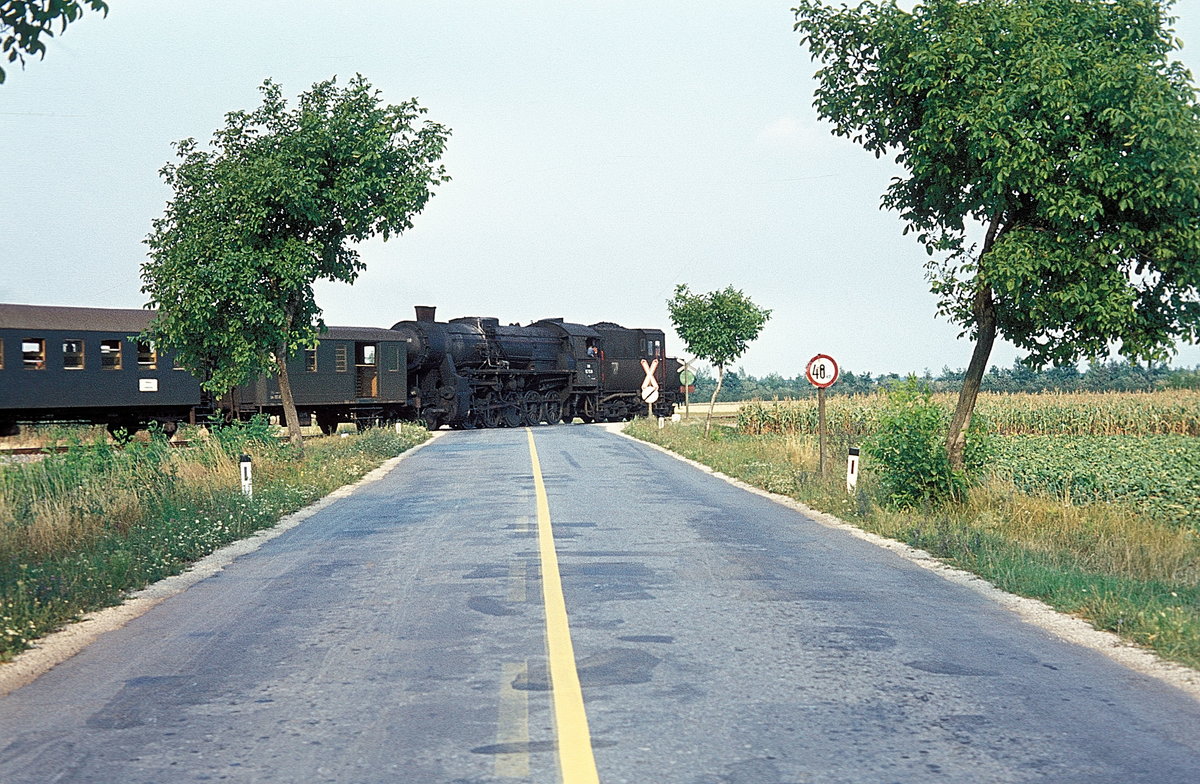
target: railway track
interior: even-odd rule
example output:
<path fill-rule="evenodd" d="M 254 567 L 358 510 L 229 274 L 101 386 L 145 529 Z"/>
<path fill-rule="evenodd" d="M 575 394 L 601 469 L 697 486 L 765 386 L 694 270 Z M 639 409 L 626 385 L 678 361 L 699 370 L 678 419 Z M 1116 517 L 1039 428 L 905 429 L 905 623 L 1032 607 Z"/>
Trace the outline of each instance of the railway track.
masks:
<path fill-rule="evenodd" d="M 64 453 L 73 448 L 78 448 L 78 445 L 59 445 L 51 446 L 0 447 L 0 463 L 11 462 L 29 462 L 31 458 L 39 458 L 47 455 Z M 195 442 L 191 440 L 168 441 L 170 447 L 179 448 L 189 447 Z M 315 434 L 303 434 L 303 439 L 308 440 L 323 437 Z M 124 446 L 119 443 L 111 444 L 118 449 Z M 286 441 L 288 436 L 282 435 L 279 440 Z"/>
<path fill-rule="evenodd" d="M 35 462 L 51 454 L 62 454 L 78 446 L 57 445 L 52 446 L 0 447 L 0 464 L 13 463 Z M 176 448 L 184 448 L 192 445 L 193 441 L 170 441 L 169 445 Z M 113 444 L 117 449 L 122 448 L 122 444 Z"/>

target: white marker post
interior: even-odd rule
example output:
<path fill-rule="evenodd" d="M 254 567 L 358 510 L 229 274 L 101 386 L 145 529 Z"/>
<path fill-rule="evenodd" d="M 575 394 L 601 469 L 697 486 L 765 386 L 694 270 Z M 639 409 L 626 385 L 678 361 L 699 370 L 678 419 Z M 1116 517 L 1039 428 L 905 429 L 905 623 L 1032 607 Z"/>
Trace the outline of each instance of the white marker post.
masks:
<path fill-rule="evenodd" d="M 252 499 L 253 492 L 252 483 L 252 463 L 250 455 L 242 454 L 239 459 L 242 491 L 245 496 Z"/>
<path fill-rule="evenodd" d="M 826 469 L 826 449 L 827 433 L 825 407 L 825 389 L 831 386 L 836 382 L 839 372 L 837 363 L 829 355 L 819 354 L 811 359 L 806 367 L 806 377 L 813 386 L 817 387 L 818 393 L 819 428 L 819 472 L 824 477 Z"/>
<path fill-rule="evenodd" d="M 848 451 L 848 455 L 846 481 L 847 492 L 852 494 L 855 490 L 858 477 L 858 471 L 860 450 L 856 447 L 850 447 Z"/>

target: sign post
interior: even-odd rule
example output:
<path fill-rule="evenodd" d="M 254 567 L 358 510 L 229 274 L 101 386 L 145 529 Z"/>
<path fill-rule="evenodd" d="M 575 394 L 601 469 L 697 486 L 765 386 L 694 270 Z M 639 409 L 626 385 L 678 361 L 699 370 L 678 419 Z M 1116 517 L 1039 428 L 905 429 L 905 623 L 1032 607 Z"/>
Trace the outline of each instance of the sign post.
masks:
<path fill-rule="evenodd" d="M 816 387 L 818 392 L 819 438 L 819 472 L 824 477 L 826 470 L 826 452 L 827 430 L 825 407 L 825 390 L 836 382 L 839 373 L 836 361 L 828 355 L 818 354 L 811 359 L 806 367 L 806 377 L 811 384 Z"/>

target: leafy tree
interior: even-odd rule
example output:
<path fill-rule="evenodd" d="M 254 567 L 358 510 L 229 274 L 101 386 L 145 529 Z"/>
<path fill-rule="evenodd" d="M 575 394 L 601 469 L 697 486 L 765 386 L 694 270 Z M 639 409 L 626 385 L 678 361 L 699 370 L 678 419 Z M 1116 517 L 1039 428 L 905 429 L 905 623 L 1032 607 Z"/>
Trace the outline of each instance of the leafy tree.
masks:
<path fill-rule="evenodd" d="M 1171 0 L 928 0 L 907 12 L 887 0 L 834 9 L 817 0 L 799 0 L 796 26 L 820 67 L 815 104 L 821 117 L 833 121 L 835 134 L 851 138 L 878 156 L 892 154 L 906 171 L 885 190 L 883 206 L 896 210 L 933 257 L 927 269 L 940 309 L 976 341 L 946 442 L 954 468 L 962 468 L 965 436 L 994 340 L 999 334 L 1027 352 L 1031 365 L 1064 364 L 1107 356 L 1112 346 L 1129 359 L 1162 360 L 1172 353 L 1176 340 L 1196 341 L 1200 326 L 1200 119 L 1189 72 L 1168 57 L 1173 47 Z M 969 236 L 982 237 L 981 247 L 970 244 Z"/>
<path fill-rule="evenodd" d="M 44 57 L 46 48 L 41 36 L 53 37 L 55 21 L 59 23 L 59 32 L 64 31 L 69 23 L 78 19 L 82 14 L 85 6 L 107 14 L 108 6 L 103 0 L 0 0 L 0 52 L 6 53 L 7 62 L 19 62 L 23 67 L 25 54 Z M 5 71 L 0 67 L 0 84 L 5 81 Z"/>
<path fill-rule="evenodd" d="M 705 423 L 705 434 L 709 434 L 713 410 L 724 379 L 725 368 L 744 354 L 750 342 L 755 339 L 771 315 L 771 311 L 759 308 L 740 291 L 729 286 L 723 290 L 700 294 L 692 294 L 686 285 L 678 284 L 672 299 L 667 302 L 670 318 L 679 336 L 693 355 L 712 364 L 717 369 L 717 384 L 710 400 L 710 407 Z"/>
<path fill-rule="evenodd" d="M 256 375 L 278 373 L 283 404 L 293 443 L 302 443 L 285 360 L 301 348 L 310 347 L 323 327 L 312 284 L 319 279 L 352 283 L 365 265 L 351 245 L 380 233 L 385 239 L 410 228 L 437 185 L 448 179 L 439 163 L 449 131 L 433 121 L 417 122 L 425 110 L 413 100 L 397 105 L 384 104 L 361 74 L 340 90 L 333 79 L 315 84 L 290 110 L 277 84 L 268 79 L 261 87 L 262 105 L 252 112 L 229 112 L 225 126 L 214 134 L 211 151 L 201 150 L 193 138 L 175 144 L 180 161 L 160 170 L 175 194 L 148 237 L 149 259 L 142 267 L 143 290 L 160 312 L 145 336 L 175 350 L 183 366 L 206 377 L 205 388 L 219 394 Z"/>

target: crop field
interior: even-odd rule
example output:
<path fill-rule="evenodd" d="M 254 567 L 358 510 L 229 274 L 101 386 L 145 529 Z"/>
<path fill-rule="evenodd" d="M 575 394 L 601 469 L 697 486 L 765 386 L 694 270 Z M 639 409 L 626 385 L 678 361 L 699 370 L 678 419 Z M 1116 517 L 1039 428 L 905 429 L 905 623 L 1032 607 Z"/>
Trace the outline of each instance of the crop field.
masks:
<path fill-rule="evenodd" d="M 1200 391 L 1183 390 L 1146 393 L 1111 393 L 980 395 L 977 414 L 991 435 L 989 469 L 995 477 L 1010 482 L 1025 493 L 1046 495 L 1070 502 L 1116 502 L 1128 504 L 1155 519 L 1200 530 Z M 739 431 L 753 435 L 813 436 L 818 428 L 816 400 L 745 404 L 738 415 Z M 827 421 L 833 444 L 856 444 L 874 432 L 887 400 L 884 395 L 832 397 L 827 401 Z M 949 411 L 955 400 L 950 395 L 935 396 Z"/>
<path fill-rule="evenodd" d="M 976 412 L 990 432 L 1001 435 L 1093 436 L 1108 435 L 1140 436 L 1153 435 L 1200 436 L 1200 390 L 1173 390 L 1141 393 L 1001 394 L 982 393 L 979 397 Z M 754 434 L 815 434 L 817 430 L 817 402 L 814 398 L 794 401 L 754 402 L 745 404 L 740 411 L 737 424 L 743 432 Z M 829 430 L 857 437 L 873 432 L 888 399 L 882 394 L 860 396 L 833 396 L 825 402 Z M 934 398 L 950 411 L 956 400 L 953 395 L 938 395 Z"/>
<path fill-rule="evenodd" d="M 997 475 L 1010 480 L 1021 490 L 1028 493 L 1042 492 L 1076 503 L 1112 501 L 1126 503 L 1158 520 L 1187 526 L 1200 532 L 1200 439 L 1188 436 L 1159 435 L 1143 436 L 1066 436 L 1022 435 L 993 438 L 991 469 Z"/>

